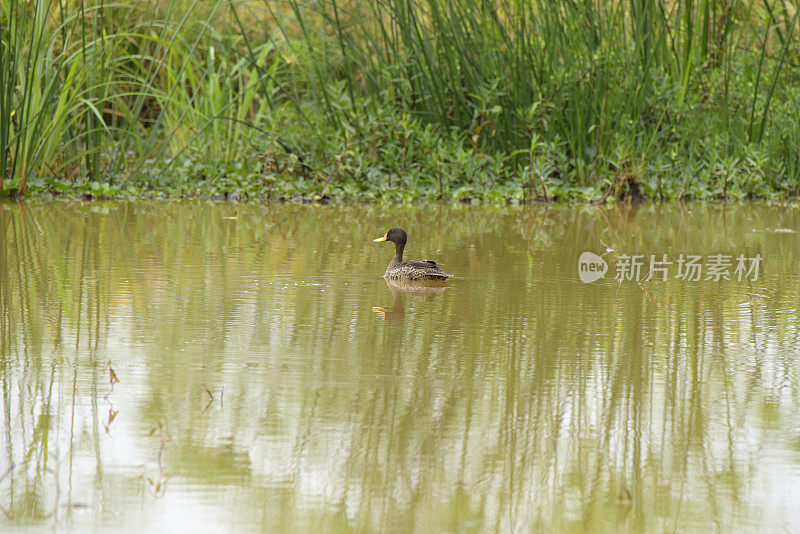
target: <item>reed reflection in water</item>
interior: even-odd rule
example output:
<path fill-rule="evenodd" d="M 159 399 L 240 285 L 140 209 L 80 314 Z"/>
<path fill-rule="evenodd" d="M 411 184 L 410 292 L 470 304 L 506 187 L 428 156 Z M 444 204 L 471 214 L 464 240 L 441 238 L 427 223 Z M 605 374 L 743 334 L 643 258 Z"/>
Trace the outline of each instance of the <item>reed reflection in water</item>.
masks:
<path fill-rule="evenodd" d="M 798 207 L 760 204 L 501 208 L 462 206 L 401 207 L 271 206 L 167 202 L 154 204 L 0 204 L 0 362 L 2 389 L 1 525 L 5 529 L 65 525 L 106 529 L 197 529 L 425 531 L 789 530 L 800 522 L 800 448 L 797 348 L 800 339 Z M 615 282 L 613 271 L 593 285 L 579 282 L 576 262 L 583 251 L 605 252 L 605 243 L 619 254 L 759 254 L 765 259 L 758 280 Z M 396 223 L 409 230 L 408 257 L 436 257 L 458 278 L 430 291 L 389 285 L 380 277 L 390 257 L 370 239 Z"/>

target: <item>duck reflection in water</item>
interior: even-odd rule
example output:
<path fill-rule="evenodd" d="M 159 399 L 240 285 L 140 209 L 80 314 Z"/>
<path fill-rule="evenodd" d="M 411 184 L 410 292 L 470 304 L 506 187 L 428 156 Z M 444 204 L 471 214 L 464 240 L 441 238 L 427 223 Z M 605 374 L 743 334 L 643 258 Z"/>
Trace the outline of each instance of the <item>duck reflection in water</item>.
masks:
<path fill-rule="evenodd" d="M 372 311 L 376 313 L 381 319 L 386 321 L 391 324 L 401 324 L 404 320 L 405 316 L 404 301 L 406 297 L 416 298 L 420 297 L 427 301 L 431 301 L 441 294 L 449 287 L 444 281 L 426 280 L 418 280 L 414 281 L 406 280 L 398 280 L 386 278 L 386 284 L 394 296 L 394 303 L 392 307 L 388 308 L 381 306 L 376 306 L 372 307 Z"/>

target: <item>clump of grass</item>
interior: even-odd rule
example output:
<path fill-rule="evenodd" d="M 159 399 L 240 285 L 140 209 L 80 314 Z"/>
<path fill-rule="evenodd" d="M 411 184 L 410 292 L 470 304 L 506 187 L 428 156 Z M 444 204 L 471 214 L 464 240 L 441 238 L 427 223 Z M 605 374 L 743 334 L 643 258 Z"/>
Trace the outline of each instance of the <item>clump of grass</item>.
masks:
<path fill-rule="evenodd" d="M 195 12 L 196 3 L 183 6 L 183 11 L 162 13 L 137 4 L 56 3 L 51 0 L 13 1 L 2 3 L 2 42 L 0 48 L 0 191 L 10 177 L 14 193 L 24 195 L 30 180 L 56 176 L 78 183 L 124 179 L 152 158 L 167 160 L 189 149 L 207 158 L 228 160 L 241 156 L 244 131 L 252 127 L 255 115 L 267 107 L 276 88 L 271 79 L 281 64 L 274 42 L 251 46 L 243 32 L 233 39 L 221 35 L 210 22 L 230 4 L 218 2 L 203 16 Z"/>
<path fill-rule="evenodd" d="M 708 123 L 728 137 L 725 157 L 736 158 L 746 145 L 762 143 L 776 103 L 788 101 L 779 82 L 794 76 L 788 66 L 799 57 L 795 33 L 798 11 L 786 3 L 719 2 L 686 0 L 665 3 L 597 0 L 578 3 L 566 0 L 546 2 L 468 0 L 457 4 L 435 0 L 391 0 L 370 4 L 369 10 L 359 3 L 325 0 L 303 4 L 290 1 L 298 19 L 316 19 L 323 30 L 303 32 L 308 49 L 325 50 L 313 59 L 326 62 L 325 73 L 339 73 L 349 94 L 369 95 L 374 99 L 389 93 L 393 102 L 446 129 L 456 128 L 481 148 L 519 154 L 519 164 L 524 165 L 526 149 L 534 138 L 562 144 L 568 159 L 567 178 L 574 187 L 602 187 L 609 160 L 622 147 L 639 161 L 634 170 L 645 171 L 653 160 L 663 161 L 662 146 L 675 144 L 675 134 L 685 133 L 689 144 L 698 142 L 697 125 Z M 787 154 L 783 172 L 797 185 L 796 157 Z M 328 102 L 331 85 L 318 84 L 319 100 Z M 687 145 L 678 154 L 684 161 L 691 158 Z M 320 35 L 329 35 L 331 42 L 320 47 Z M 339 122 L 348 118 L 336 113 Z"/>
<path fill-rule="evenodd" d="M 66 35 L 68 25 L 76 23 L 68 18 L 53 25 L 50 21 L 52 4 L 46 0 L 36 0 L 30 3 L 12 0 L 2 4 L 3 43 L 0 52 L 0 148 L 0 190 L 4 179 L 9 176 L 16 179 L 18 194 L 24 194 L 29 174 L 38 172 L 47 167 L 57 172 L 66 170 L 80 157 L 76 149 L 79 145 L 84 154 L 90 154 L 94 148 L 91 144 L 93 137 L 87 136 L 92 123 L 87 116 L 98 111 L 82 105 L 84 100 L 88 73 L 77 50 L 59 44 L 53 35 Z"/>
<path fill-rule="evenodd" d="M 681 0 L 663 3 L 556 0 L 552 2 L 404 0 L 357 2 L 350 0 L 199 2 L 189 0 L 160 4 L 9 0 L 0 9 L 0 188 L 22 195 L 29 188 L 104 197 L 125 194 L 219 195 L 285 197 L 484 199 L 522 202 L 580 198 L 599 201 L 615 198 L 753 197 L 800 192 L 800 122 L 797 118 L 798 10 L 785 2 Z"/>

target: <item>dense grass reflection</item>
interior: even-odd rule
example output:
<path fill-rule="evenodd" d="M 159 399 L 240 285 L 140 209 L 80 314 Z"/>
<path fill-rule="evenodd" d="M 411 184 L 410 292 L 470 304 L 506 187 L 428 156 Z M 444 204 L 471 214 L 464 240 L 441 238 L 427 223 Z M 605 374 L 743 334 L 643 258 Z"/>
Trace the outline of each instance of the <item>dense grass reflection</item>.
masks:
<path fill-rule="evenodd" d="M 795 346 L 800 335 L 796 234 L 798 219 L 796 208 L 764 205 L 621 206 L 608 208 L 529 207 L 525 209 L 434 206 L 420 208 L 275 206 L 178 204 L 0 204 L 0 344 L 4 451 L 0 463 L 0 501 L 6 525 L 63 523 L 113 526 L 135 521 L 166 529 L 179 517 L 182 525 L 247 525 L 270 530 L 575 530 L 690 530 L 740 527 L 781 528 L 798 520 L 786 488 L 796 484 L 798 375 Z M 583 250 L 604 251 L 603 242 L 621 253 L 761 253 L 766 263 L 756 282 L 614 282 L 613 276 L 588 286 L 577 281 L 577 258 Z M 400 292 L 380 278 L 391 253 L 369 240 L 393 223 L 409 230 L 409 255 L 440 258 L 457 277 L 441 292 Z"/>

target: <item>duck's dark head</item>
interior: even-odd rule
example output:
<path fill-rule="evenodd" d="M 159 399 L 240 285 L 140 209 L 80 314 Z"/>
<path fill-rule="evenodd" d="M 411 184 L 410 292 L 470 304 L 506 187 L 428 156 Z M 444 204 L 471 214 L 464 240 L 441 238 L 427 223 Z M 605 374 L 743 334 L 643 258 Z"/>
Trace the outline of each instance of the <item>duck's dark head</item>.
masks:
<path fill-rule="evenodd" d="M 396 245 L 405 246 L 407 239 L 407 235 L 406 231 L 402 228 L 398 227 L 393 227 L 383 236 L 373 240 L 374 242 L 393 241 Z"/>

